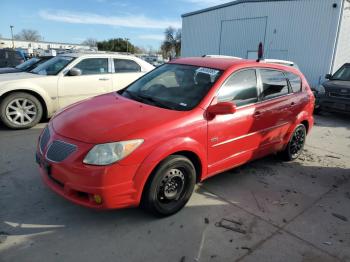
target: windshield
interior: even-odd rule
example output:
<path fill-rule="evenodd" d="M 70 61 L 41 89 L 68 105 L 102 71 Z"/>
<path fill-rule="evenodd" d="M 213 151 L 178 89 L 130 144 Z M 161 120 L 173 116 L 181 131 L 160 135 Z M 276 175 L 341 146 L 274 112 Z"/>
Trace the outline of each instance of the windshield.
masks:
<path fill-rule="evenodd" d="M 25 62 L 21 64 L 16 66 L 15 68 L 20 70 L 24 71 L 30 67 L 34 64 L 38 62 L 41 59 L 37 58 L 32 58 L 30 59 Z"/>
<path fill-rule="evenodd" d="M 34 69 L 29 72 L 37 74 L 42 75 L 56 75 L 72 61 L 74 60 L 74 58 L 69 56 L 57 56 L 43 63 Z"/>
<path fill-rule="evenodd" d="M 350 68 L 349 66 L 345 66 L 340 69 L 333 75 L 332 80 L 333 80 L 350 81 Z"/>
<path fill-rule="evenodd" d="M 208 68 L 195 66 L 174 64 L 166 64 L 152 71 L 132 84 L 126 89 L 122 90 L 120 93 L 125 97 L 141 102 L 164 108 L 182 111 L 190 110 L 197 106 L 220 76 L 222 71 Z"/>

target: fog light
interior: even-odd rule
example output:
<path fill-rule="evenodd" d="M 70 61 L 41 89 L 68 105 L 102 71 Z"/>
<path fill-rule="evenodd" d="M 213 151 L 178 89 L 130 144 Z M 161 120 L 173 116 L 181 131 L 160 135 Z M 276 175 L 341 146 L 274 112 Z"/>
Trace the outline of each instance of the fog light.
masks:
<path fill-rule="evenodd" d="M 96 204 L 101 204 L 102 202 L 102 197 L 99 195 L 93 195 L 93 198 Z"/>

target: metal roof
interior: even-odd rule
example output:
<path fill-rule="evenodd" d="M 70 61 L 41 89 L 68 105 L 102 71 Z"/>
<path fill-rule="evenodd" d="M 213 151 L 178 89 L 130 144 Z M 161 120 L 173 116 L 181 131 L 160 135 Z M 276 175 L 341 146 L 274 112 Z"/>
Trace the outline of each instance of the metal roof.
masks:
<path fill-rule="evenodd" d="M 230 6 L 247 3 L 254 3 L 269 2 L 296 1 L 304 1 L 302 0 L 235 0 L 237 1 L 232 1 L 224 4 L 218 5 L 211 7 L 203 9 L 196 11 L 183 14 L 182 17 L 186 17 L 202 13 L 219 9 L 224 8 Z"/>

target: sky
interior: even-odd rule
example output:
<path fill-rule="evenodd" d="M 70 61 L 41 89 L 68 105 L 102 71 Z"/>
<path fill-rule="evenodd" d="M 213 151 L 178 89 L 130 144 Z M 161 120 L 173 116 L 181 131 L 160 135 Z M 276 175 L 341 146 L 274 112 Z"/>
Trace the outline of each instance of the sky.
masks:
<path fill-rule="evenodd" d="M 7 38 L 11 38 L 10 24 L 14 26 L 14 35 L 24 29 L 34 29 L 38 31 L 45 41 L 76 43 L 80 43 L 89 38 L 94 38 L 100 41 L 112 38 L 129 38 L 132 44 L 148 49 L 159 49 L 161 43 L 164 37 L 164 31 L 168 26 L 172 26 L 176 28 L 181 28 L 181 15 L 188 12 L 194 11 L 224 3 L 230 0 L 157 0 L 136 0 L 132 1 L 122 0 L 80 0 L 70 1 L 66 0 L 62 1 L 44 0 L 0 0 L 0 8 L 1 12 L 0 21 L 0 36 Z"/>

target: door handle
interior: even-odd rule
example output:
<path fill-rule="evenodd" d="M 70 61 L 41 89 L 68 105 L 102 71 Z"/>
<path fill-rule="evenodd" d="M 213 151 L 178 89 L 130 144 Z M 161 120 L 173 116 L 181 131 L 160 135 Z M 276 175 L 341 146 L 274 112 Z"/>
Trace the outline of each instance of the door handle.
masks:
<path fill-rule="evenodd" d="M 253 116 L 256 118 L 258 118 L 263 114 L 259 111 L 256 111 Z"/>
<path fill-rule="evenodd" d="M 99 78 L 100 81 L 105 81 L 109 80 L 109 78 Z"/>

